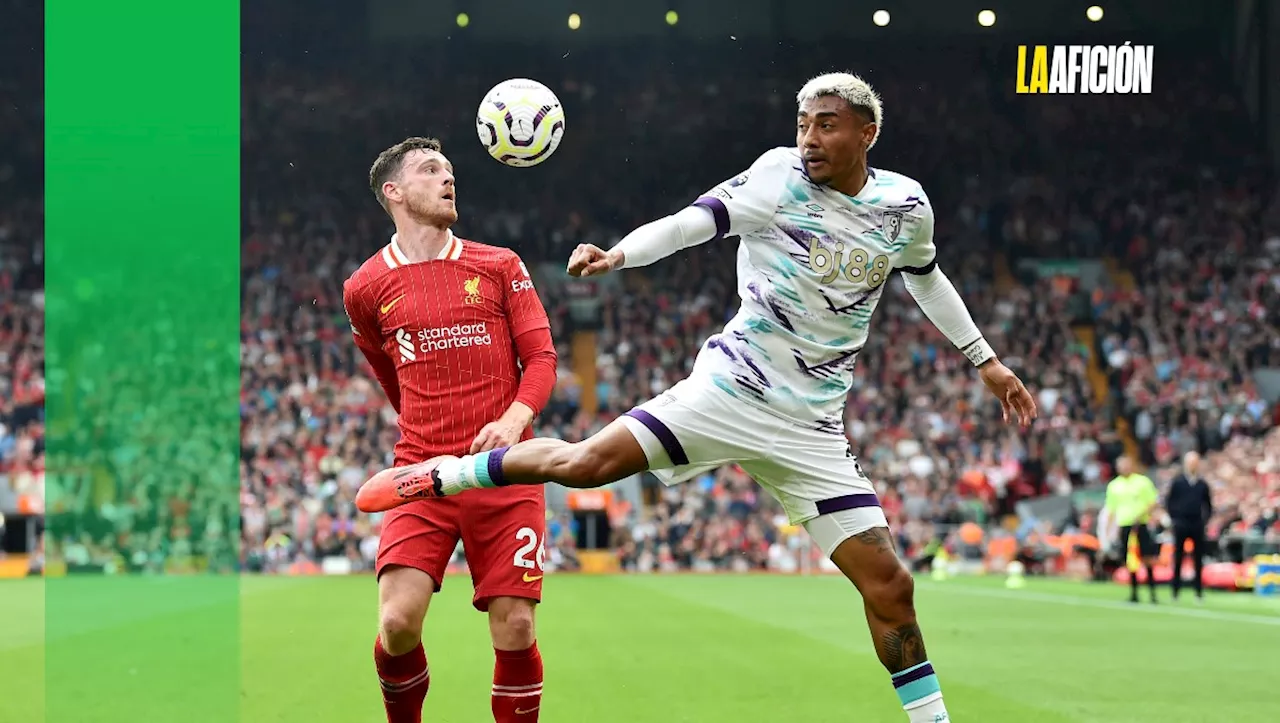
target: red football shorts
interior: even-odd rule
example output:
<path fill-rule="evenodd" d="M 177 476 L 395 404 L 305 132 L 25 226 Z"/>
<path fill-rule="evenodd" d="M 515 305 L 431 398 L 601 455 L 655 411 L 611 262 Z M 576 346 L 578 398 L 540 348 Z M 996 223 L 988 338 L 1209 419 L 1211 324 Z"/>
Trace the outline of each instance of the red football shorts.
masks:
<path fill-rule="evenodd" d="M 541 600 L 545 550 L 543 537 L 546 529 L 545 495 L 543 485 L 470 490 L 451 497 L 413 502 L 386 512 L 383 522 L 376 565 L 378 576 L 389 566 L 404 566 L 424 571 L 435 581 L 436 591 L 440 591 L 447 566 L 458 542 L 462 541 L 475 590 L 472 604 L 482 612 L 487 611 L 490 599 L 505 596 Z"/>

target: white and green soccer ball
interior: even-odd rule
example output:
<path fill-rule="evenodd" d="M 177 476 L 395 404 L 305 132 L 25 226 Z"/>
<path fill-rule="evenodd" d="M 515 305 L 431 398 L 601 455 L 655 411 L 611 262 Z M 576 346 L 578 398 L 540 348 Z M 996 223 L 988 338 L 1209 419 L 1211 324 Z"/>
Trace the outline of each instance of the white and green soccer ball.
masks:
<path fill-rule="evenodd" d="M 477 113 L 476 126 L 479 139 L 491 156 L 506 165 L 516 167 L 530 167 L 543 162 L 553 154 L 561 141 L 565 128 L 564 112 L 559 100 L 551 90 L 537 81 L 520 78 L 507 80 L 493 87 L 482 100 Z"/>

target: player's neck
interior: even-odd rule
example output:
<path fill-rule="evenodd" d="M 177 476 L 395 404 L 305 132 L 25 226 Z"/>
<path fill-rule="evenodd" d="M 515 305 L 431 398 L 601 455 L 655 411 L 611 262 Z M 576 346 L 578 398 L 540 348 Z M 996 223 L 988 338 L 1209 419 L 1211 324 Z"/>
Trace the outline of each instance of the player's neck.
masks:
<path fill-rule="evenodd" d="M 411 263 L 434 260 L 438 258 L 440 254 L 449 241 L 450 231 L 448 227 L 441 227 L 426 225 L 413 224 L 405 226 L 397 226 L 396 237 L 396 244 Z"/>
<path fill-rule="evenodd" d="M 831 188 L 851 197 L 857 196 L 867 184 L 869 178 L 867 162 L 865 156 L 856 162 L 851 170 L 842 179 L 832 179 Z"/>

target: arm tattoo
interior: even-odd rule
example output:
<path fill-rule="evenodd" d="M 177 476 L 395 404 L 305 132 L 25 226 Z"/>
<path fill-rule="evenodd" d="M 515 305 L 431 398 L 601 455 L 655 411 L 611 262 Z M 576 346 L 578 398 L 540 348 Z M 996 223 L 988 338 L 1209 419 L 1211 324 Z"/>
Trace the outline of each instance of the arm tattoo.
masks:
<path fill-rule="evenodd" d="M 878 552 L 894 554 L 894 548 L 892 538 L 887 527 L 876 527 L 853 536 L 855 539 L 864 545 L 875 548 Z"/>
<path fill-rule="evenodd" d="M 917 624 L 911 623 L 886 631 L 881 638 L 881 662 L 891 672 L 900 672 L 926 661 L 927 657 L 921 631 Z"/>

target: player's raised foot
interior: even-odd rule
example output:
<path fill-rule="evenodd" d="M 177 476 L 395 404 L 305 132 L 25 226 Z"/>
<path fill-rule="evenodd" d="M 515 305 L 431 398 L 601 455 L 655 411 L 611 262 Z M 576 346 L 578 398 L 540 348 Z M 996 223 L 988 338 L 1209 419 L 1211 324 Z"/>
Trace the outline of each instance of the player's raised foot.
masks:
<path fill-rule="evenodd" d="M 377 473 L 363 484 L 356 495 L 356 506 L 361 512 L 369 513 L 386 511 L 413 501 L 440 497 L 444 495 L 437 471 L 441 463 L 459 459 L 453 456 L 439 456 L 414 465 L 388 468 Z"/>

